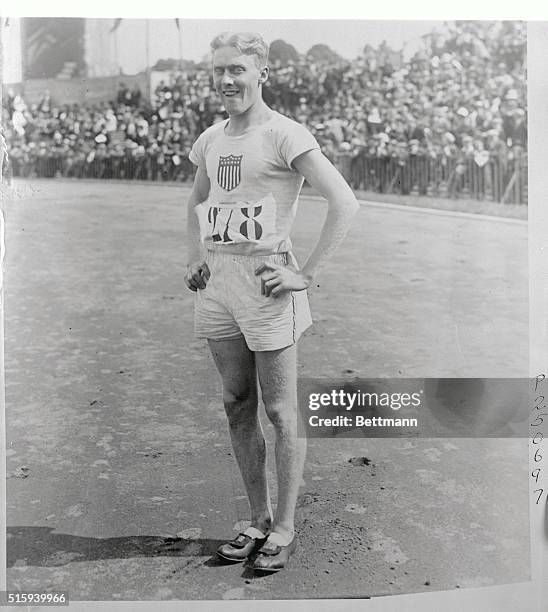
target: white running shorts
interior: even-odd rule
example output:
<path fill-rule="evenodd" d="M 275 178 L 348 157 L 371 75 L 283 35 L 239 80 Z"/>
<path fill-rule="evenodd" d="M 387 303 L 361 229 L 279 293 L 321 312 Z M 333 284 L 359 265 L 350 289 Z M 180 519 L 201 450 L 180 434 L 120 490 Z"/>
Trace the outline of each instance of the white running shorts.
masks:
<path fill-rule="evenodd" d="M 195 337 L 216 340 L 228 340 L 244 337 L 250 351 L 268 351 L 280 349 L 295 343 L 301 335 L 312 323 L 308 299 L 306 291 L 286 292 L 277 297 L 267 297 L 261 293 L 261 277 L 254 274 L 261 263 L 269 262 L 287 266 L 290 261 L 296 266 L 296 262 L 290 253 L 283 253 L 265 256 L 238 255 L 210 250 L 207 254 L 206 261 L 211 274 L 205 290 L 197 290 L 195 304 Z"/>

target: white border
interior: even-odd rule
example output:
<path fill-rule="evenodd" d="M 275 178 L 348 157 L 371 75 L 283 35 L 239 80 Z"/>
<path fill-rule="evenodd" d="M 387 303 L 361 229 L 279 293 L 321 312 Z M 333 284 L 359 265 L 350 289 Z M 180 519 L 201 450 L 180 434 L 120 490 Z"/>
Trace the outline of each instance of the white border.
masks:
<path fill-rule="evenodd" d="M 455 7 L 420 1 L 412 2 L 371 3 L 368 7 L 362 2 L 334 2 L 329 5 L 297 5 L 289 0 L 277 1 L 275 7 L 265 7 L 267 15 L 255 3 L 235 6 L 228 2 L 209 1 L 207 11 L 197 4 L 183 7 L 181 2 L 161 0 L 154 3 L 154 14 L 144 5 L 115 3 L 104 0 L 94 0 L 93 6 L 84 7 L 73 2 L 56 0 L 46 4 L 32 0 L 9 0 L 4 3 L 3 15 L 17 16 L 160 17 L 215 18 L 273 18 L 310 19 L 311 13 L 317 18 L 342 19 L 425 19 L 430 20 L 463 18 L 472 19 L 511 19 L 548 20 L 548 4 L 531 7 L 509 0 L 487 1 L 461 0 Z M 545 64 L 548 53 L 548 23 L 532 23 L 529 27 L 529 152 L 530 156 L 529 177 L 531 316 L 531 375 L 542 372 L 548 374 L 546 316 L 548 309 L 548 218 L 545 208 L 548 204 L 548 69 Z M 298 600 L 291 602 L 291 607 L 312 607 L 319 612 L 336 610 L 405 611 L 460 611 L 465 608 L 490 611 L 543 610 L 547 601 L 548 579 L 546 568 L 546 530 L 545 503 L 535 507 L 531 500 L 532 582 L 484 588 L 401 595 L 363 600 Z M 70 609 L 77 610 L 117 609 L 171 610 L 209 610 L 213 608 L 227 610 L 287 609 L 289 601 L 238 601 L 223 602 L 202 601 L 184 602 L 80 602 L 71 604 Z M 5 586 L 5 534 L 0 545 L 0 590 Z M 0 469 L 5 469 L 4 435 L 0 443 Z M 0 511 L 5 526 L 5 506 Z M 1 413 L 3 417 L 3 402 L 0 396 Z"/>

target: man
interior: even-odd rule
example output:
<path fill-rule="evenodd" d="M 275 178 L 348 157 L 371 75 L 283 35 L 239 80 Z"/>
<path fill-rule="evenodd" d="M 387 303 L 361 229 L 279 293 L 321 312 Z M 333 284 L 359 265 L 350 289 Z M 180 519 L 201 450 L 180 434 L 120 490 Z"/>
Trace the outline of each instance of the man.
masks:
<path fill-rule="evenodd" d="M 268 77 L 268 47 L 259 35 L 245 33 L 224 33 L 212 40 L 214 85 L 230 118 L 206 129 L 191 148 L 190 159 L 198 167 L 188 205 L 188 267 L 184 282 L 197 293 L 195 305 L 195 329 L 197 337 L 206 338 L 222 380 L 223 396 L 233 447 L 251 505 L 251 526 L 235 539 L 220 546 L 217 554 L 228 561 L 242 561 L 251 556 L 254 569 L 270 572 L 282 569 L 295 549 L 294 513 L 304 464 L 306 440 L 297 437 L 296 344 L 298 337 L 311 323 L 306 292 L 321 266 L 329 259 L 344 236 L 359 205 L 346 182 L 320 151 L 318 144 L 306 128 L 270 109 L 262 99 L 262 86 Z M 303 178 L 328 200 L 328 212 L 319 241 L 301 271 L 292 256 L 289 235 Z M 278 493 L 277 508 L 273 514 L 267 484 L 265 462 L 265 443 L 257 412 L 258 402 L 257 378 L 267 415 L 274 427 Z M 206 252 L 204 257 L 200 251 L 200 237 Z"/>

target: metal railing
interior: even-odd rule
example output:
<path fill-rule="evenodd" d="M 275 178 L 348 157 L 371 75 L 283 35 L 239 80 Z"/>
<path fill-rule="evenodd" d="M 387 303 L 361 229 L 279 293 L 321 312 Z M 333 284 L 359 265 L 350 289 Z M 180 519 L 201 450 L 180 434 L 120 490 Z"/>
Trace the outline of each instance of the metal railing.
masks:
<path fill-rule="evenodd" d="M 486 200 L 504 203 L 527 204 L 527 153 L 522 152 L 512 155 L 510 159 L 492 156 L 481 166 L 473 158 L 469 159 L 445 157 L 411 156 L 405 159 L 373 156 L 362 154 L 353 157 L 347 154 L 339 155 L 337 165 L 353 188 L 382 193 L 395 193 L 405 195 L 418 195 L 460 199 Z"/>
<path fill-rule="evenodd" d="M 188 157 L 179 156 L 176 161 L 173 155 L 166 155 L 161 159 L 155 156 L 146 155 L 141 157 L 128 156 L 112 157 L 96 157 L 92 159 L 76 157 L 58 157 L 46 156 L 35 158 L 21 158 L 10 156 L 13 176 L 29 178 L 35 177 L 42 178 L 54 178 L 58 177 L 162 181 L 179 181 L 183 182 L 193 177 L 194 173 L 194 168 Z"/>
<path fill-rule="evenodd" d="M 520 204 L 527 204 L 527 154 L 522 153 L 509 160 L 492 156 L 482 167 L 472 159 L 442 157 L 410 156 L 406 159 L 342 153 L 334 161 L 353 189 L 391 194 L 415 195 L 461 199 L 471 199 Z M 45 154 L 40 156 L 10 156 L 11 171 L 15 177 L 59 177 L 187 182 L 194 176 L 194 168 L 188 157 L 165 154 L 159 156 L 146 154 L 138 157 L 132 155 L 96 157 L 83 155 L 55 156 Z"/>

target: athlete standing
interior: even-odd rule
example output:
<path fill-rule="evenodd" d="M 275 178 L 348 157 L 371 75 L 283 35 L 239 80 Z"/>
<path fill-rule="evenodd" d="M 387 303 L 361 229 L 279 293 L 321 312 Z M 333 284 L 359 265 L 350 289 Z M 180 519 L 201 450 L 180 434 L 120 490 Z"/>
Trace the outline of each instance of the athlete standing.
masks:
<path fill-rule="evenodd" d="M 234 451 L 251 505 L 250 528 L 218 548 L 218 555 L 233 562 L 252 557 L 255 570 L 276 571 L 283 568 L 297 545 L 293 517 L 304 465 L 306 439 L 297 437 L 297 390 L 296 341 L 311 322 L 306 291 L 323 264 L 329 259 L 346 234 L 358 204 L 346 181 L 322 154 L 316 141 L 306 128 L 269 108 L 262 98 L 262 86 L 268 77 L 268 47 L 259 35 L 246 33 L 224 33 L 212 40 L 214 85 L 230 118 L 206 129 L 194 144 L 189 159 L 198 167 L 188 205 L 188 264 L 185 282 L 197 294 L 195 305 L 195 336 L 206 338 L 222 380 L 224 404 Z M 329 209 L 318 242 L 301 271 L 292 256 L 289 235 L 296 212 L 298 196 L 304 179 L 327 200 Z M 258 379 L 267 416 L 275 429 L 275 452 L 278 493 L 277 506 L 273 514 L 266 479 L 266 447 L 258 415 Z"/>

